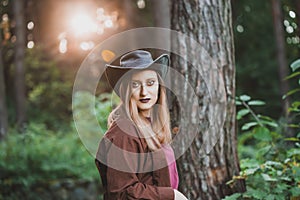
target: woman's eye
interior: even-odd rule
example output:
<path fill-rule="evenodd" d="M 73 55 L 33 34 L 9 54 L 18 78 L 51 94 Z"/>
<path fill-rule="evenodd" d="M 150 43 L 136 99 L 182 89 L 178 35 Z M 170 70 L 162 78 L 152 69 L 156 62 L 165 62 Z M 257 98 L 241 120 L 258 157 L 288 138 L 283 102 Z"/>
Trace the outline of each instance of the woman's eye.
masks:
<path fill-rule="evenodd" d="M 138 88 L 140 85 L 140 83 L 136 82 L 132 82 L 132 87 L 134 88 Z"/>
<path fill-rule="evenodd" d="M 150 86 L 154 85 L 155 81 L 153 80 L 149 80 L 151 81 L 148 81 L 147 85 Z"/>

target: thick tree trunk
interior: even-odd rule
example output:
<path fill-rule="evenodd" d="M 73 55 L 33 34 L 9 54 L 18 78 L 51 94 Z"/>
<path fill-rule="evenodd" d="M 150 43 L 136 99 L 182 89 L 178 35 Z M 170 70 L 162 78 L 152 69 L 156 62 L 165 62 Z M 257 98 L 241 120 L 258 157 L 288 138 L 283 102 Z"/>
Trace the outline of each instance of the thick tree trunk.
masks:
<path fill-rule="evenodd" d="M 25 82 L 25 72 L 24 68 L 25 46 L 25 40 L 26 36 L 25 29 L 24 4 L 24 0 L 14 0 L 13 3 L 14 14 L 16 26 L 15 24 L 15 34 L 16 38 L 15 49 L 15 58 L 14 56 L 15 62 L 15 89 L 16 107 L 16 111 L 17 127 L 22 128 L 26 120 L 26 111 Z"/>
<path fill-rule="evenodd" d="M 0 38 L 0 59 L 0 141 L 6 135 L 8 127 L 8 118 L 7 113 L 6 96 L 5 87 L 4 68 L 4 64 L 2 54 L 2 39 Z"/>
<path fill-rule="evenodd" d="M 195 89 L 193 91 L 189 90 L 180 80 L 173 80 L 174 88 L 181 88 L 181 99 L 183 107 L 179 107 L 178 101 L 174 103 L 171 112 L 171 119 L 176 120 L 171 123 L 179 126 L 180 133 L 177 135 L 182 134 L 182 144 L 186 148 L 185 138 L 196 133 L 193 143 L 189 145 L 188 149 L 177 162 L 180 176 L 180 185 L 179 189 L 190 199 L 216 200 L 235 192 L 241 192 L 245 191 L 245 185 L 244 181 L 239 181 L 230 186 L 226 184 L 235 175 L 239 175 L 240 168 L 237 153 L 237 145 L 235 117 L 236 116 L 235 103 L 235 69 L 231 9 L 230 1 L 224 1 L 202 0 L 195 1 L 191 0 L 181 1 L 173 0 L 171 4 L 171 28 L 186 35 L 185 40 L 182 39 L 172 38 L 171 49 L 180 49 L 181 54 L 186 56 L 180 58 L 172 54 L 172 67 L 183 75 L 185 80 Z M 192 93 L 196 94 L 196 98 L 193 97 Z M 181 112 L 186 109 L 190 109 L 186 112 Z M 194 105 L 197 100 L 199 105 Z M 195 41 L 199 43 L 195 45 Z M 199 117 L 199 121 L 195 116 Z"/>
<path fill-rule="evenodd" d="M 280 92 L 281 96 L 285 95 L 289 90 L 289 86 L 287 81 L 283 79 L 287 78 L 288 72 L 288 67 L 286 58 L 285 41 L 285 36 L 283 26 L 283 18 L 281 2 L 280 0 L 272 0 L 272 7 L 273 17 L 274 31 L 276 40 L 277 50 L 278 70 L 280 82 Z M 288 114 L 289 102 L 289 98 L 287 98 L 282 101 L 282 109 L 286 117 Z"/>

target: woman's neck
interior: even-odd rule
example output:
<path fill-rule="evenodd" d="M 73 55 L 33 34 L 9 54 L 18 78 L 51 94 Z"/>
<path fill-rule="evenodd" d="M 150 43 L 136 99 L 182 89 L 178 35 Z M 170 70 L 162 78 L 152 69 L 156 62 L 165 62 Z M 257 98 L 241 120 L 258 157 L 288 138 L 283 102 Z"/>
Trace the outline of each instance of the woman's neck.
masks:
<path fill-rule="evenodd" d="M 140 111 L 139 114 L 141 117 L 146 118 L 150 118 L 150 110 L 146 110 L 148 111 Z"/>
<path fill-rule="evenodd" d="M 148 114 L 145 113 L 141 113 L 143 112 L 139 113 L 140 117 L 146 124 L 150 124 L 151 122 L 150 112 L 149 114 L 147 113 Z"/>

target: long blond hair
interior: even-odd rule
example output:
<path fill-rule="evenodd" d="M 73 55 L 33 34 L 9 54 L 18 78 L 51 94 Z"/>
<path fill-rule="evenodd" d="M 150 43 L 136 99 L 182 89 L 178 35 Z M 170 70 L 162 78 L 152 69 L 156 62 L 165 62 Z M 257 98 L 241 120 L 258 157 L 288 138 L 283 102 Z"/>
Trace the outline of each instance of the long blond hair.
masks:
<path fill-rule="evenodd" d="M 124 117 L 124 116 L 134 123 L 140 133 L 145 139 L 149 149 L 154 151 L 160 148 L 162 144 L 169 144 L 172 140 L 170 128 L 170 119 L 169 112 L 167 104 L 167 99 L 166 90 L 163 80 L 157 72 L 159 84 L 158 99 L 156 103 L 153 107 L 152 111 L 150 115 L 151 126 L 147 125 L 147 124 L 139 115 L 137 106 L 134 101 L 131 101 L 131 97 L 132 93 L 131 86 L 130 82 L 131 82 L 132 73 L 129 73 L 122 81 L 119 88 L 119 92 L 121 100 L 121 102 L 110 114 L 108 118 L 108 126 L 110 127 L 114 121 L 116 121 L 120 117 Z"/>

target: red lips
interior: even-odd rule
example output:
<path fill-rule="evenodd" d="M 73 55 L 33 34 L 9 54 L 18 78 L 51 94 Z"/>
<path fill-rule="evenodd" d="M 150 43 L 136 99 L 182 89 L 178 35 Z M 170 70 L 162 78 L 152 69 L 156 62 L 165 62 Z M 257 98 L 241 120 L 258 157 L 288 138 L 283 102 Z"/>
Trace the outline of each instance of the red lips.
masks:
<path fill-rule="evenodd" d="M 138 100 L 142 103 L 148 103 L 150 100 L 150 98 L 145 98 Z"/>

